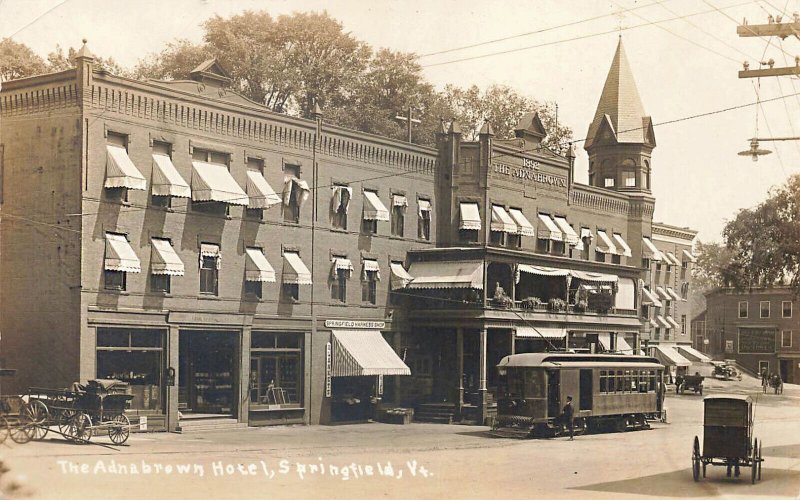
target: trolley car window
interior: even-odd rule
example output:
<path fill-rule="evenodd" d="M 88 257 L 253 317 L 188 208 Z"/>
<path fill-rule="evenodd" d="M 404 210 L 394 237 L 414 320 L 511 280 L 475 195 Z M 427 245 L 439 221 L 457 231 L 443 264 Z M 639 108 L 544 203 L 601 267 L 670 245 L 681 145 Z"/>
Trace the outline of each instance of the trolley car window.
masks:
<path fill-rule="evenodd" d="M 513 398 L 519 398 L 523 397 L 523 388 L 524 384 L 523 375 L 523 371 L 516 369 L 510 369 L 507 376 L 508 392 L 508 397 Z"/>
<path fill-rule="evenodd" d="M 600 393 L 604 393 L 608 392 L 607 375 L 607 371 L 603 370 L 601 371 L 600 372 Z"/>
<path fill-rule="evenodd" d="M 531 370 L 527 371 L 525 393 L 525 397 L 541 398 L 545 397 L 545 384 L 544 371 L 540 369 L 538 370 Z"/>

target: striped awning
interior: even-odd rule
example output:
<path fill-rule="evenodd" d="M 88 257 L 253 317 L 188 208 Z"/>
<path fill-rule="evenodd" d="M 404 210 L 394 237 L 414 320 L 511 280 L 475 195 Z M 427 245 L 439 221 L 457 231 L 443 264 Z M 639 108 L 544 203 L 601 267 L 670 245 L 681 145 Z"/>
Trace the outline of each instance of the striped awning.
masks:
<path fill-rule="evenodd" d="M 516 338 L 529 338 L 562 339 L 566 337 L 567 333 L 566 329 L 563 327 L 537 326 L 531 326 L 525 325 L 516 327 Z"/>
<path fill-rule="evenodd" d="M 643 253 L 644 257 L 656 261 L 662 261 L 662 256 L 661 252 L 657 249 L 649 237 L 643 237 L 643 244 L 644 242 Z"/>
<path fill-rule="evenodd" d="M 401 289 L 406 287 L 413 281 L 413 277 L 407 272 L 401 263 L 392 262 L 390 265 L 391 273 L 390 283 L 392 291 L 393 290 Z"/>
<path fill-rule="evenodd" d="M 193 171 L 191 181 L 192 201 L 213 201 L 236 205 L 248 206 L 249 198 L 235 180 L 225 165 L 215 164 L 199 161 L 192 161 Z"/>
<path fill-rule="evenodd" d="M 408 201 L 406 196 L 397 194 L 393 194 L 395 195 L 392 195 L 392 205 L 398 207 L 408 207 Z"/>
<path fill-rule="evenodd" d="M 657 285 L 656 290 L 659 296 L 665 300 L 669 301 L 674 300 L 672 296 L 668 293 L 667 293 L 663 287 Z"/>
<path fill-rule="evenodd" d="M 711 361 L 711 358 L 710 358 L 701 352 L 688 345 L 684 345 L 678 344 L 676 347 L 680 354 L 692 361 L 698 361 L 696 362 L 706 363 Z"/>
<path fill-rule="evenodd" d="M 616 283 L 619 281 L 619 277 L 615 275 L 601 273 L 582 271 L 574 270 L 570 270 L 570 275 L 574 278 L 589 282 L 604 283 Z"/>
<path fill-rule="evenodd" d="M 646 287 L 642 287 L 643 301 L 644 304 L 651 304 L 657 307 L 662 307 L 662 304 L 658 297 Z"/>
<path fill-rule="evenodd" d="M 632 250 L 623 238 L 621 234 L 617 233 L 613 234 L 614 239 L 617 244 L 618 250 L 620 251 L 622 256 L 628 257 L 632 257 Z"/>
<path fill-rule="evenodd" d="M 331 273 L 333 278 L 337 277 L 338 271 L 344 271 L 347 278 L 351 278 L 354 268 L 350 260 L 346 258 L 334 258 L 332 261 L 332 271 Z"/>
<path fill-rule="evenodd" d="M 668 329 L 672 329 L 672 325 L 668 322 L 666 320 L 662 315 L 657 315 L 656 318 L 657 322 L 659 326 L 660 327 Z"/>
<path fill-rule="evenodd" d="M 364 195 L 363 220 L 390 221 L 390 217 L 389 212 L 378 196 L 376 192 L 370 191 L 364 191 Z"/>
<path fill-rule="evenodd" d="M 377 282 L 381 280 L 380 271 L 380 267 L 376 259 L 364 259 L 362 263 L 362 281 L 368 281 L 368 273 L 370 272 L 374 273 L 374 278 Z"/>
<path fill-rule="evenodd" d="M 253 170 L 247 170 L 247 177 L 246 192 L 249 198 L 248 208 L 259 209 L 265 209 L 281 203 L 281 198 L 268 183 L 264 177 L 260 172 Z"/>
<path fill-rule="evenodd" d="M 539 213 L 538 216 L 541 224 L 537 237 L 541 239 L 549 239 L 555 241 L 563 241 L 563 234 L 551 217 L 546 214 Z"/>
<path fill-rule="evenodd" d="M 667 287 L 666 290 L 667 292 L 674 300 L 679 301 L 683 300 L 681 296 L 673 289 L 671 287 Z"/>
<path fill-rule="evenodd" d="M 680 325 L 670 316 L 666 316 L 666 320 L 674 329 L 679 330 L 681 329 Z"/>
<path fill-rule="evenodd" d="M 155 196 L 191 197 L 191 190 L 189 185 L 178 172 L 171 160 L 169 156 L 161 154 L 153 154 L 153 171 L 151 183 L 151 194 Z"/>
<path fill-rule="evenodd" d="M 308 285 L 312 284 L 312 278 L 311 273 L 301 259 L 298 253 L 286 251 L 284 254 L 284 260 L 282 278 L 284 284 Z"/>
<path fill-rule="evenodd" d="M 676 256 L 671 252 L 667 252 L 664 254 L 666 258 L 670 265 L 680 266 L 682 265 L 680 260 L 678 260 Z"/>
<path fill-rule="evenodd" d="M 535 230 L 530 221 L 528 220 L 520 209 L 510 208 L 508 212 L 511 216 L 517 225 L 518 233 L 523 236 L 535 236 L 536 234 Z"/>
<path fill-rule="evenodd" d="M 385 340 L 379 330 L 333 330 L 333 355 L 331 377 L 391 375 L 410 375 L 410 370 Z"/>
<path fill-rule="evenodd" d="M 612 254 L 620 254 L 615 245 L 605 231 L 601 230 L 597 230 L 597 232 L 599 239 L 596 244 L 596 251 L 601 253 Z"/>
<path fill-rule="evenodd" d="M 682 253 L 686 260 L 692 263 L 696 262 L 696 258 L 689 250 L 683 249 Z"/>
<path fill-rule="evenodd" d="M 655 357 L 663 364 L 667 366 L 682 366 L 687 367 L 691 365 L 691 362 L 679 354 L 673 347 L 665 345 L 660 345 L 656 344 L 653 347 Z"/>
<path fill-rule="evenodd" d="M 621 334 L 617 334 L 616 339 L 616 351 L 623 354 L 629 355 L 633 355 L 634 351 L 630 345 L 626 340 Z"/>
<path fill-rule="evenodd" d="M 490 229 L 494 231 L 516 234 L 518 231 L 517 225 L 505 209 L 504 207 L 497 205 L 492 206 L 491 222 Z"/>
<path fill-rule="evenodd" d="M 104 188 L 125 188 L 137 190 L 146 190 L 146 180 L 133 163 L 127 153 L 127 150 L 123 147 L 112 145 L 106 145 L 107 153 L 106 176 Z"/>
<path fill-rule="evenodd" d="M 540 276 L 563 277 L 570 275 L 570 270 L 554 268 L 524 264 L 518 264 L 518 272 Z"/>
<path fill-rule="evenodd" d="M 557 216 L 553 217 L 553 219 L 563 234 L 565 240 L 569 245 L 574 246 L 578 245 L 580 243 L 580 239 L 575 231 L 572 227 L 568 222 L 565 217 Z"/>
<path fill-rule="evenodd" d="M 470 202 L 460 202 L 460 222 L 459 229 L 468 230 L 481 230 L 481 220 L 478 203 Z"/>
<path fill-rule="evenodd" d="M 465 261 L 449 262 L 430 261 L 412 263 L 408 273 L 415 278 L 407 287 L 411 289 L 433 289 L 464 288 L 483 289 L 483 263 L 479 261 Z"/>
<path fill-rule="evenodd" d="M 104 269 L 110 271 L 117 271 L 135 273 L 141 272 L 141 264 L 138 257 L 128 241 L 125 235 L 113 233 L 105 233 L 106 240 L 105 253 Z"/>
<path fill-rule="evenodd" d="M 262 250 L 258 248 L 246 248 L 245 279 L 251 282 L 276 282 L 276 278 L 275 271 L 266 258 Z"/>
<path fill-rule="evenodd" d="M 152 249 L 151 260 L 151 274 L 156 275 L 162 275 L 183 276 L 185 272 L 184 264 L 180 259 L 171 243 L 168 239 L 156 238 L 151 238 L 151 245 Z"/>

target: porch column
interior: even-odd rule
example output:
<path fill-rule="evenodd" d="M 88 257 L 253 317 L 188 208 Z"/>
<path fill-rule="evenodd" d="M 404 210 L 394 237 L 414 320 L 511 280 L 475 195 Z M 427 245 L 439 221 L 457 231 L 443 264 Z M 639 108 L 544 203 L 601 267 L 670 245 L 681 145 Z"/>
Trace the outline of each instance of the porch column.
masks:
<path fill-rule="evenodd" d="M 174 384 L 166 386 L 166 427 L 169 432 L 176 432 L 179 425 L 179 411 L 178 409 L 179 401 L 179 329 L 176 325 L 171 325 L 168 330 L 167 345 L 167 368 L 174 368 Z"/>
<path fill-rule="evenodd" d="M 510 331 L 510 350 L 509 354 L 512 355 L 516 354 L 515 349 L 515 330 L 513 327 Z"/>
<path fill-rule="evenodd" d="M 479 411 L 480 420 L 479 425 L 483 425 L 486 420 L 487 414 L 487 403 L 486 399 L 487 387 L 487 330 L 484 326 L 479 332 L 480 337 L 479 342 L 479 402 L 480 406 Z"/>
<path fill-rule="evenodd" d="M 459 326 L 456 330 L 457 372 L 458 380 L 458 396 L 456 412 L 457 418 L 461 419 L 464 401 L 464 385 L 463 381 L 464 377 L 464 363 L 463 340 L 463 328 Z"/>

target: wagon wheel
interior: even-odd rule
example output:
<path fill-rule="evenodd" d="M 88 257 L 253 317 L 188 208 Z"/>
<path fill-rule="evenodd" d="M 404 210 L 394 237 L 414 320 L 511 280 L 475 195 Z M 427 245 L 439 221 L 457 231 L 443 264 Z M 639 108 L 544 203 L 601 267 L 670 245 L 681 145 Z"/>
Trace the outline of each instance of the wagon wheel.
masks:
<path fill-rule="evenodd" d="M 758 464 L 758 440 L 755 438 L 751 455 L 751 484 L 755 484 L 756 480 Z"/>
<path fill-rule="evenodd" d="M 76 416 L 76 411 L 72 409 L 63 409 L 60 413 L 58 420 L 58 425 L 59 431 L 66 439 L 70 440 L 74 439 L 70 433 L 70 423 L 72 419 Z"/>
<path fill-rule="evenodd" d="M 92 435 L 92 424 L 90 416 L 85 413 L 77 413 L 74 417 L 70 419 L 66 434 L 73 440 L 83 443 L 88 442 Z"/>
<path fill-rule="evenodd" d="M 15 424 L 11 424 L 10 435 L 11 439 L 15 442 L 21 444 L 28 443 L 31 439 L 33 434 L 31 428 L 33 422 L 30 416 L 22 410 L 17 417 Z"/>
<path fill-rule="evenodd" d="M 699 439 L 697 436 L 695 436 L 693 445 L 692 458 L 692 468 L 693 478 L 695 482 L 699 481 L 701 460 L 700 454 Z"/>
<path fill-rule="evenodd" d="M 761 481 L 761 472 L 762 464 L 763 460 L 761 451 L 762 447 L 762 443 L 760 441 L 758 444 L 758 456 L 757 454 L 758 461 L 758 465 L 757 480 Z"/>
<path fill-rule="evenodd" d="M 7 420 L 4 416 L 0 416 L 0 443 L 3 443 L 8 437 L 10 433 L 10 429 L 9 424 Z"/>
<path fill-rule="evenodd" d="M 25 405 L 21 411 L 27 414 L 32 419 L 32 424 L 29 428 L 32 440 L 42 440 L 47 435 L 49 428 L 50 415 L 47 407 L 42 401 L 35 400 Z"/>
<path fill-rule="evenodd" d="M 130 433 L 130 422 L 128 417 L 123 414 L 117 414 L 111 421 L 108 433 L 109 437 L 114 444 L 120 445 L 126 442 Z"/>

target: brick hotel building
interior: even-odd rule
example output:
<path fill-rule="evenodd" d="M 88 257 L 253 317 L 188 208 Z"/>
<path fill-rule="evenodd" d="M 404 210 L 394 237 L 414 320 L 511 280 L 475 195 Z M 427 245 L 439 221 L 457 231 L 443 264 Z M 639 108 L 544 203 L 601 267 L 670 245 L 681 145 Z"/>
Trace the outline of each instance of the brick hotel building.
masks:
<path fill-rule="evenodd" d="M 228 75 L 212 60 L 195 69 L 187 81 L 134 81 L 99 70 L 85 45 L 77 55 L 75 69 L 4 83 L 0 95 L 0 232 L 0 355 L 4 365 L 18 370 L 12 391 L 32 386 L 63 387 L 78 379 L 117 378 L 131 383 L 133 417 L 147 417 L 149 429 L 180 429 L 200 418 L 221 417 L 244 424 L 327 423 L 367 419 L 378 397 L 387 405 L 442 405 L 449 418 L 482 421 L 492 410 L 493 366 L 508 353 L 570 348 L 580 351 L 634 353 L 646 347 L 674 366 L 685 360 L 677 348 L 689 343 L 684 322 L 695 231 L 652 222 L 651 156 L 656 140 L 620 42 L 588 134 L 589 185 L 573 183 L 574 153 L 554 153 L 540 144 L 547 132 L 536 114 L 524 115 L 511 139 L 496 137 L 487 123 L 476 141 L 465 140 L 456 121 L 441 129 L 434 149 L 349 130 L 326 123 L 321 110 L 310 120 L 275 113 L 227 89 Z"/>

